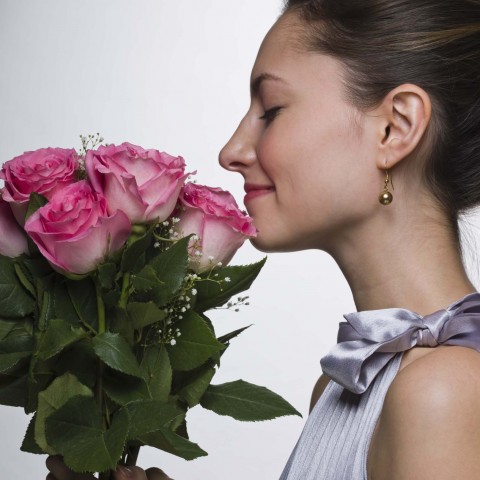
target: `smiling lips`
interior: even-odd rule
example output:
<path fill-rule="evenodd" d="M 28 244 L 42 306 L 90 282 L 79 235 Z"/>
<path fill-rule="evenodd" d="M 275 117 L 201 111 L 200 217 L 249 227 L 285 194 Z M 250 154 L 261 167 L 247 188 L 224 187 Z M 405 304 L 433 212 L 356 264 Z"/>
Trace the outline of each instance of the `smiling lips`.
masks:
<path fill-rule="evenodd" d="M 245 183 L 244 188 L 245 192 L 247 193 L 244 198 L 244 203 L 258 196 L 266 194 L 274 191 L 276 189 L 270 185 L 260 185 Z"/>

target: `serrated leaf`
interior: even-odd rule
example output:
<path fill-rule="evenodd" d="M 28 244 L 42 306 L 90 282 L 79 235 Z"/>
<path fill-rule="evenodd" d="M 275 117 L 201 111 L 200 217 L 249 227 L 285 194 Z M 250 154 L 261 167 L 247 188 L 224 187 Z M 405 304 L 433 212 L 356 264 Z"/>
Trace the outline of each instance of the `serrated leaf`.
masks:
<path fill-rule="evenodd" d="M 218 342 L 219 341 L 223 343 L 227 343 L 231 341 L 230 340 L 236 337 L 245 330 L 252 326 L 252 324 L 245 327 L 236 330 L 222 336 L 218 338 Z"/>
<path fill-rule="evenodd" d="M 212 366 L 208 365 L 200 369 L 194 379 L 192 379 L 189 383 L 179 390 L 178 395 L 187 402 L 190 408 L 196 406 L 200 401 L 210 384 L 212 379 L 216 372 Z"/>
<path fill-rule="evenodd" d="M 163 429 L 141 436 L 140 440 L 145 444 L 162 450 L 171 453 L 187 460 L 192 460 L 199 457 L 209 455 L 195 443 L 186 439 L 170 430 Z"/>
<path fill-rule="evenodd" d="M 19 280 L 16 273 L 13 259 L 0 255 L 0 312 L 3 317 L 16 318 L 23 318 L 33 314 L 35 303 L 33 298 L 23 286 Z"/>
<path fill-rule="evenodd" d="M 6 320 L 0 319 L 0 341 L 7 337 L 10 333 L 16 326 L 18 322 L 19 321 L 13 320 Z"/>
<path fill-rule="evenodd" d="M 71 280 L 67 281 L 67 289 L 74 309 L 80 321 L 91 326 L 93 329 L 98 330 L 97 298 L 95 286 L 91 278 L 86 278 L 78 281 L 73 281 Z"/>
<path fill-rule="evenodd" d="M 189 310 L 184 314 L 184 318 L 175 324 L 180 331 L 182 336 L 178 337 L 174 346 L 167 345 L 167 348 L 173 370 L 187 371 L 191 370 L 203 364 L 211 356 L 225 348 L 225 346 L 217 340 L 201 317 L 193 311 Z"/>
<path fill-rule="evenodd" d="M 153 400 L 129 403 L 125 408 L 128 410 L 130 419 L 130 429 L 128 435 L 128 439 L 132 440 L 137 439 L 145 434 L 158 430 L 168 425 L 179 417 L 183 420 L 185 416 L 185 412 L 175 405 Z"/>
<path fill-rule="evenodd" d="M 191 235 L 176 242 L 165 251 L 152 259 L 149 265 L 155 270 L 158 279 L 165 283 L 163 288 L 157 292 L 155 301 L 158 306 L 163 306 L 179 289 L 183 283 L 186 274 L 188 270 L 188 243 Z"/>
<path fill-rule="evenodd" d="M 103 389 L 109 398 L 120 406 L 124 406 L 132 402 L 143 400 L 151 400 L 152 398 L 147 385 L 144 379 L 122 374 L 111 369 L 109 369 L 104 373 L 103 382 Z"/>
<path fill-rule="evenodd" d="M 214 280 L 207 280 L 204 274 L 205 280 L 194 284 L 197 291 L 197 297 L 196 310 L 202 312 L 221 305 L 225 304 L 232 296 L 248 289 L 259 274 L 266 261 L 267 257 L 265 257 L 260 261 L 249 265 L 239 266 L 228 266 L 214 270 L 218 275 Z M 218 284 L 217 281 L 225 278 L 229 277 L 231 282 Z"/>
<path fill-rule="evenodd" d="M 40 337 L 37 347 L 36 355 L 41 359 L 45 360 L 57 354 L 65 348 L 87 336 L 85 331 L 83 329 L 74 327 L 69 323 L 62 319 L 51 319 L 48 324 L 47 329 Z"/>
<path fill-rule="evenodd" d="M 167 402 L 170 393 L 172 381 L 172 370 L 167 352 L 165 346 L 159 347 L 150 347 L 145 350 L 140 367 L 142 371 L 149 390 L 152 397 L 152 399 Z"/>
<path fill-rule="evenodd" d="M 55 379 L 47 389 L 39 393 L 38 398 L 38 408 L 36 416 L 36 420 L 34 430 L 35 434 L 34 437 L 36 442 L 41 449 L 47 453 L 52 454 L 59 453 L 52 444 L 49 443 L 46 436 L 46 420 L 64 405 L 72 398 L 78 395 L 85 397 L 93 397 L 92 391 L 87 387 L 79 382 L 75 376 L 69 373 L 67 373 L 62 376 Z"/>
<path fill-rule="evenodd" d="M 129 428 L 129 421 L 128 412 L 123 408 L 116 413 L 108 430 L 104 430 L 102 423 L 102 416 L 93 398 L 78 396 L 72 398 L 46 420 L 46 435 L 48 443 L 62 456 L 65 464 L 75 472 L 81 473 L 86 472 L 94 473 L 114 469 L 121 457 Z"/>
<path fill-rule="evenodd" d="M 165 283 L 160 280 L 157 275 L 156 271 L 150 265 L 146 265 L 143 269 L 132 277 L 132 284 L 135 290 L 145 292 L 150 291 L 154 291 L 159 290 L 165 287 Z"/>
<path fill-rule="evenodd" d="M 166 315 L 164 311 L 159 309 L 153 302 L 144 303 L 136 302 L 132 302 L 127 305 L 127 311 L 131 320 L 134 330 L 140 330 L 147 326 L 158 322 L 164 319 Z"/>
<path fill-rule="evenodd" d="M 28 453 L 37 454 L 42 454 L 46 453 L 41 449 L 35 441 L 34 434 L 34 428 L 36 420 L 36 414 L 31 419 L 27 428 L 27 430 L 22 443 L 20 450 Z"/>
<path fill-rule="evenodd" d="M 130 347 L 124 338 L 115 333 L 106 332 L 95 336 L 92 340 L 93 348 L 98 357 L 107 365 L 112 368 L 123 373 L 137 377 L 142 378 L 142 374 L 135 357 Z"/>
<path fill-rule="evenodd" d="M 2 375 L 0 378 L 0 404 L 9 406 L 20 407 L 25 407 L 27 395 L 27 381 L 28 375 L 24 375 L 19 377 Z"/>
<path fill-rule="evenodd" d="M 98 277 L 100 281 L 101 286 L 106 289 L 110 289 L 113 288 L 115 279 L 117 272 L 117 266 L 113 262 L 108 262 L 98 266 Z"/>
<path fill-rule="evenodd" d="M 124 248 L 122 257 L 121 266 L 121 272 L 136 272 L 140 266 L 138 263 L 139 259 L 148 247 L 152 241 L 152 237 L 153 227 L 151 227 L 145 234 L 140 237 L 133 240 L 130 238 L 126 247 Z"/>
<path fill-rule="evenodd" d="M 74 344 L 68 349 L 61 352 L 55 365 L 55 372 L 58 377 L 65 373 L 69 372 L 76 376 L 81 383 L 91 388 L 93 388 L 96 382 L 98 363 L 98 359 L 89 340 L 81 340 Z"/>
<path fill-rule="evenodd" d="M 31 354 L 31 352 L 16 352 L 12 353 L 0 353 L 0 373 L 6 372 L 11 368 L 18 364 L 22 359 L 28 358 Z"/>
<path fill-rule="evenodd" d="M 219 385 L 211 385 L 207 390 L 203 396 L 200 403 L 204 408 L 211 410 L 220 415 L 225 415 L 230 416 L 237 420 L 244 421 L 259 421 L 270 420 L 281 416 L 296 415 L 303 417 L 296 409 L 280 396 L 264 387 L 253 384 L 240 380 Z"/>

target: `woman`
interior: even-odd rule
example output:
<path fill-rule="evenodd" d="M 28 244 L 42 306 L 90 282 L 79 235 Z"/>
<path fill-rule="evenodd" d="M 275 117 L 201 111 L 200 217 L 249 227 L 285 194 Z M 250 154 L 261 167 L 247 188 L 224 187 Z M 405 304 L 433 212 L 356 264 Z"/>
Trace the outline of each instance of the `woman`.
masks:
<path fill-rule="evenodd" d="M 480 295 L 465 273 L 457 217 L 480 202 L 480 0 L 290 0 L 262 44 L 252 72 L 250 108 L 220 155 L 220 165 L 243 176 L 247 193 L 245 204 L 260 233 L 251 242 L 263 252 L 283 252 L 317 248 L 329 253 L 335 259 L 350 285 L 358 312 L 346 315 L 349 325 L 340 326 L 338 344 L 322 360 L 323 374 L 314 387 L 309 418 L 282 475 L 282 479 L 383 480 L 480 479 L 480 417 Z M 118 471 L 115 478 L 155 479 L 168 478 L 161 470 Z M 59 459 L 49 458 L 50 480 L 87 478 L 68 475 Z"/>

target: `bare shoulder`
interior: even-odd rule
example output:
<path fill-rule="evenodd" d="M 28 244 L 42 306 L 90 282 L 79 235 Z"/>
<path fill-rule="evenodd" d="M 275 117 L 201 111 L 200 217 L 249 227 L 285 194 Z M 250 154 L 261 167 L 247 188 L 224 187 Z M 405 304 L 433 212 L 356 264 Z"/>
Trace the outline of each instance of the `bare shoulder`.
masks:
<path fill-rule="evenodd" d="M 457 478 L 464 480 L 480 479 L 480 462 L 477 455 L 480 450 L 480 353 L 473 349 L 459 346 L 449 346 L 424 356 L 400 371 L 392 382 L 386 395 L 378 427 L 377 446 L 372 463 L 372 479 L 377 480 L 408 480 L 415 478 L 442 480 Z"/>
<path fill-rule="evenodd" d="M 317 381 L 313 389 L 310 405 L 310 412 L 312 411 L 315 405 L 323 393 L 328 384 L 331 379 L 326 374 L 322 374 Z"/>

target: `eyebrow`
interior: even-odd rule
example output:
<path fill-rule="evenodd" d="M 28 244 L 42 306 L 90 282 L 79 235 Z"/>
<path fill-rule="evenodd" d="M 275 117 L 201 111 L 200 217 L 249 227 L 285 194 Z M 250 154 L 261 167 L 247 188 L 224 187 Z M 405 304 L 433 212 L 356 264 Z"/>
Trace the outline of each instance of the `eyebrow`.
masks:
<path fill-rule="evenodd" d="M 287 82 L 281 78 L 275 75 L 268 73 L 263 73 L 259 75 L 251 82 L 250 90 L 251 94 L 251 96 L 257 96 L 259 92 L 261 84 L 265 81 L 268 80 L 274 81 L 278 81 L 283 83 L 286 84 Z"/>

